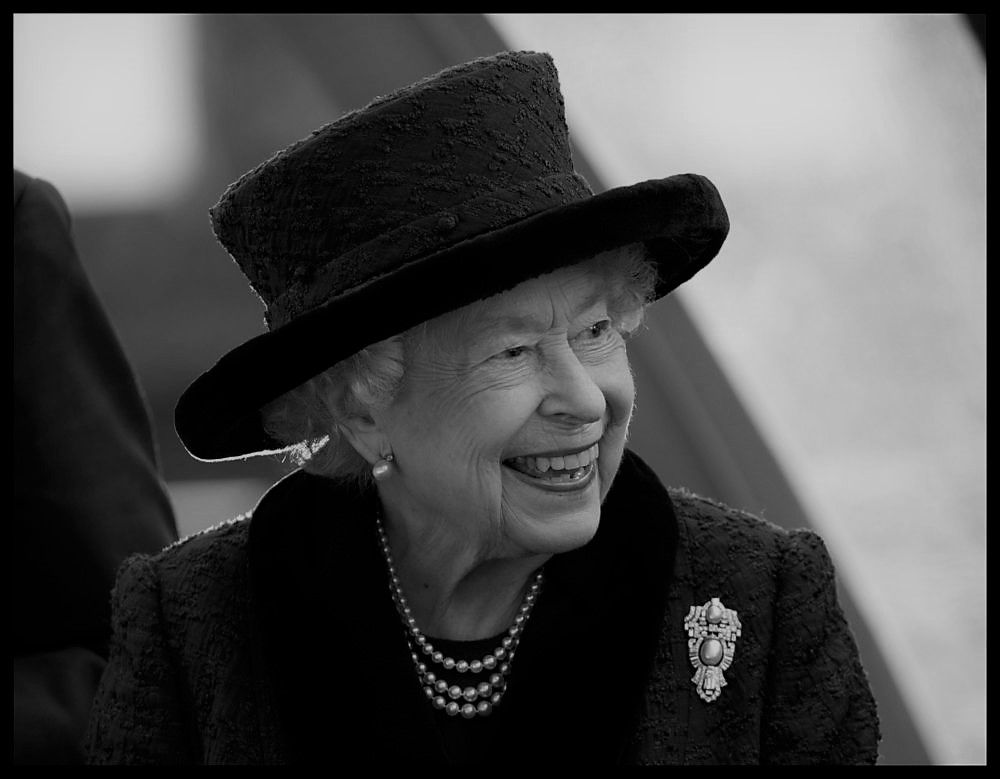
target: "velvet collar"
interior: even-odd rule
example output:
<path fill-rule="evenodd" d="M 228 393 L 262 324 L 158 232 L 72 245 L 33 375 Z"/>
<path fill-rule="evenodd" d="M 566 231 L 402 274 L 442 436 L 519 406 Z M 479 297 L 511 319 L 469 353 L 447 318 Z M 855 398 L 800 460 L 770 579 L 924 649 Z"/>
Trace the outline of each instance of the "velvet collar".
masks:
<path fill-rule="evenodd" d="M 263 637 L 265 673 L 275 692 L 288 762 L 309 764 L 359 760 L 365 763 L 447 763 L 433 712 L 417 681 L 401 625 L 393 605 L 374 529 L 374 492 L 358 493 L 319 477 L 296 471 L 269 490 L 255 510 L 250 529 L 250 549 L 255 599 Z M 523 634 L 506 697 L 492 720 L 504 730 L 508 753 L 484 755 L 484 762 L 504 764 L 512 761 L 614 763 L 621 758 L 637 718 L 656 649 L 674 564 L 678 529 L 670 498 L 658 479 L 638 457 L 628 451 L 603 507 L 600 528 L 592 541 L 580 549 L 554 557 L 546 566 L 546 587 Z"/>

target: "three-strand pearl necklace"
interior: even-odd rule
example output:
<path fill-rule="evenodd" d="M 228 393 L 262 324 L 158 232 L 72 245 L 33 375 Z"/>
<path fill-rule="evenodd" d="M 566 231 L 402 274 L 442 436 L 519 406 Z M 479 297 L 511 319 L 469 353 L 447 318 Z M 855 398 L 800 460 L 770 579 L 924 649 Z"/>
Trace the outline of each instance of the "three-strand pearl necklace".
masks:
<path fill-rule="evenodd" d="M 512 661 L 528 618 L 537 600 L 543 580 L 542 570 L 538 571 L 511 625 L 495 650 L 481 658 L 470 661 L 454 659 L 435 649 L 419 629 L 403 594 L 382 520 L 377 518 L 377 529 L 381 547 L 387 564 L 392 596 L 406 630 L 406 637 L 417 673 L 425 695 L 435 708 L 443 710 L 450 716 L 460 715 L 468 719 L 478 716 L 488 716 L 500 702 L 505 692 Z M 477 677 L 482 680 L 466 684 L 450 683 L 433 670 L 436 665 L 450 672 Z"/>

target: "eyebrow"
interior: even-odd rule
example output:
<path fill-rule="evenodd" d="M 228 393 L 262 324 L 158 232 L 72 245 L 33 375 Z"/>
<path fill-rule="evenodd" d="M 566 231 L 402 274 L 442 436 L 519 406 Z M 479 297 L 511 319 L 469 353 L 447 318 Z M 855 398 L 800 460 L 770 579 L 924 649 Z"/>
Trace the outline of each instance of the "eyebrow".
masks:
<path fill-rule="evenodd" d="M 474 336 L 481 336 L 496 330 L 505 330 L 518 332 L 547 329 L 547 325 L 537 316 L 511 314 L 507 315 L 476 317 L 470 324 L 468 331 Z M 597 287 L 577 306 L 572 311 L 570 315 L 574 318 L 591 308 L 607 296 L 606 290 L 601 287 Z"/>

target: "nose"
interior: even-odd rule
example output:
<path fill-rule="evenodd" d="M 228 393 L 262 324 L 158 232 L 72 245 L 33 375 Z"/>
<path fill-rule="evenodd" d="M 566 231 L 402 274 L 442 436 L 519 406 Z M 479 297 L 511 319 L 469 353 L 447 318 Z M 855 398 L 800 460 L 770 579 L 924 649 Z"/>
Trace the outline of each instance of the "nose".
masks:
<path fill-rule="evenodd" d="M 607 406 L 604 393 L 588 367 L 582 364 L 574 351 L 567 345 L 554 354 L 550 354 L 546 362 L 546 393 L 538 409 L 542 415 L 562 421 L 569 425 L 593 424 L 604 418 Z"/>

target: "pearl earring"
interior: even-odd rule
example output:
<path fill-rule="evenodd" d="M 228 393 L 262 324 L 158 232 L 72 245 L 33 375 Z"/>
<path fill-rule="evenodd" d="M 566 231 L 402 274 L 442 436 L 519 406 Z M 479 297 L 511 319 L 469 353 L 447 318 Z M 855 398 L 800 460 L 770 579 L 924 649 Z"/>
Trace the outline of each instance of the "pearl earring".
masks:
<path fill-rule="evenodd" d="M 378 481 L 382 481 L 390 477 L 394 471 L 393 464 L 395 459 L 392 453 L 384 455 L 372 466 L 371 471 L 374 478 Z"/>

